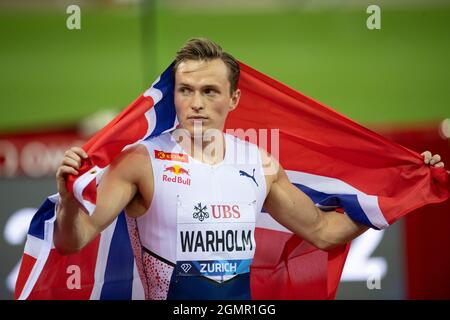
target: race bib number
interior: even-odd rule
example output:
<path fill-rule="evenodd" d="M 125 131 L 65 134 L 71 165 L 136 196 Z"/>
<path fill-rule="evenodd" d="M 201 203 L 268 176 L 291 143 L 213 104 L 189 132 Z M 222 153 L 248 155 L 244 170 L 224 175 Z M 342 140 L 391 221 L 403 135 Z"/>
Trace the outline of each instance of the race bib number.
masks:
<path fill-rule="evenodd" d="M 236 275 L 249 272 L 255 249 L 255 240 L 254 236 L 256 213 L 256 202 L 248 203 L 207 203 L 202 201 L 187 203 L 179 201 L 177 212 L 177 255 L 176 272 L 178 276 L 204 276 L 219 281 L 223 281 Z"/>

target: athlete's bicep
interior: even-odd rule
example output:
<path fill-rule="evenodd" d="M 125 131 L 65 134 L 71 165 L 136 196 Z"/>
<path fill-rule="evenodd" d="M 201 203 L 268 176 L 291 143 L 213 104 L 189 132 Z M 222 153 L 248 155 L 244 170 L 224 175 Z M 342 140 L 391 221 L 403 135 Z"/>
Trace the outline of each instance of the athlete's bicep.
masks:
<path fill-rule="evenodd" d="M 274 219 L 287 228 L 311 242 L 315 242 L 320 225 L 320 214 L 317 208 L 309 197 L 291 183 L 281 165 L 276 178 L 272 183 L 264 204 L 265 208 Z"/>
<path fill-rule="evenodd" d="M 320 226 L 320 213 L 310 198 L 299 189 L 291 183 L 285 171 L 275 158 L 262 149 L 261 154 L 266 181 L 267 191 L 264 207 L 275 220 L 293 232 L 301 236 L 305 239 L 311 242 L 316 241 L 318 229 Z"/>
<path fill-rule="evenodd" d="M 266 209 L 272 216 L 276 220 L 281 224 L 317 247 L 321 249 L 328 250 L 336 245 L 343 244 L 355 238 L 367 230 L 367 227 L 355 222 L 346 215 L 334 211 L 324 212 L 317 208 L 308 196 L 290 182 L 282 168 L 275 182 L 272 185 L 264 205 Z"/>
<path fill-rule="evenodd" d="M 131 149 L 124 151 L 116 157 L 103 176 L 97 190 L 96 207 L 91 218 L 91 223 L 94 233 L 102 232 L 120 213 L 131 201 L 139 190 L 142 178 L 142 170 L 148 160 L 147 152 L 144 146 L 138 146 Z"/>

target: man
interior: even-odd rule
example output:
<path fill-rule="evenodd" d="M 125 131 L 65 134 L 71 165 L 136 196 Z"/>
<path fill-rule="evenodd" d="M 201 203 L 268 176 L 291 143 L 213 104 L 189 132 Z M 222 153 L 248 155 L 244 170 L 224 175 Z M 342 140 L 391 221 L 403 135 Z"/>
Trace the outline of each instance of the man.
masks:
<path fill-rule="evenodd" d="M 349 241 L 366 231 L 367 227 L 353 221 L 347 215 L 336 212 L 323 212 L 302 192 L 290 182 L 284 170 L 275 158 L 256 146 L 223 133 L 224 126 L 228 113 L 238 106 L 240 94 L 237 84 L 239 77 L 239 64 L 216 44 L 206 39 L 193 39 L 177 52 L 174 68 L 175 79 L 174 100 L 180 129 L 156 137 L 129 148 L 118 155 L 102 178 L 97 190 L 96 208 L 91 216 L 84 213 L 77 201 L 66 189 L 66 177 L 70 174 L 77 175 L 82 161 L 88 157 L 85 151 L 75 147 L 68 150 L 56 174 L 58 189 L 61 199 L 58 207 L 54 241 L 56 248 L 63 253 L 76 252 L 90 242 L 116 218 L 125 207 L 130 236 L 139 272 L 147 299 L 250 299 L 249 267 L 255 250 L 254 230 L 256 216 L 264 207 L 275 220 L 317 247 L 324 250 Z M 444 167 L 439 156 L 424 152 L 424 162 L 438 167 Z"/>

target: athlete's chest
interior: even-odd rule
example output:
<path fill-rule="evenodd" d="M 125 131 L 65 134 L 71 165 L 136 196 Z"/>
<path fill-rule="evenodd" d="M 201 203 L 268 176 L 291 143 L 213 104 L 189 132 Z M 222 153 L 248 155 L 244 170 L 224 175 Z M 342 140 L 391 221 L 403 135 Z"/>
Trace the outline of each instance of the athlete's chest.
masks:
<path fill-rule="evenodd" d="M 258 193 L 265 189 L 265 181 L 264 176 L 259 173 L 260 168 L 255 165 L 243 164 L 223 164 L 216 166 L 212 166 L 196 162 L 177 162 L 167 161 L 154 164 L 154 179 L 155 191 L 159 194 L 166 197 L 171 197 L 176 196 L 186 198 L 192 198 L 218 200 L 232 199 L 237 200 L 255 200 Z"/>
<path fill-rule="evenodd" d="M 211 166 L 195 162 L 191 163 L 176 164 L 172 163 L 160 164 L 154 172 L 155 184 L 155 193 L 153 209 L 150 213 L 151 219 L 149 225 L 159 224 L 165 226 L 165 230 L 170 230 L 174 236 L 171 244 L 172 252 L 170 256 L 171 261 L 176 261 L 175 271 L 178 276 L 195 276 L 202 275 L 218 281 L 223 281 L 240 273 L 248 272 L 255 248 L 254 232 L 256 217 L 259 210 L 258 202 L 259 192 L 263 192 L 265 180 L 260 174 L 257 167 L 246 164 L 222 164 L 218 166 Z M 165 235 L 161 234 L 159 240 L 163 239 Z"/>
<path fill-rule="evenodd" d="M 198 258 L 205 261 L 228 260 L 238 252 L 242 254 L 237 259 L 248 261 L 253 256 L 254 246 L 254 237 L 253 232 L 256 216 L 261 210 L 266 193 L 266 182 L 257 148 L 234 142 L 228 139 L 224 161 L 217 165 L 210 165 L 197 161 L 178 148 L 170 141 L 166 141 L 163 136 L 158 143 L 148 145 L 152 166 L 152 183 L 154 187 L 150 206 L 146 213 L 137 219 L 141 242 L 145 248 L 172 262 L 181 261 L 192 261 Z M 230 269 L 243 270 L 246 264 L 235 263 Z M 208 265 L 210 269 L 219 272 L 223 265 Z M 177 271 L 189 273 L 186 266 Z"/>

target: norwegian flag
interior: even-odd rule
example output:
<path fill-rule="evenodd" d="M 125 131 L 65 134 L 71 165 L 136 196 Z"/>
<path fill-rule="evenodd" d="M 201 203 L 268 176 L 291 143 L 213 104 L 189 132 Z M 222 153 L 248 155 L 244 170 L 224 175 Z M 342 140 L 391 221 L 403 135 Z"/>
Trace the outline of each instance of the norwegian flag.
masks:
<path fill-rule="evenodd" d="M 239 86 L 243 94 L 238 108 L 230 114 L 225 129 L 279 130 L 279 159 L 292 183 L 308 195 L 316 205 L 326 210 L 342 210 L 354 220 L 375 229 L 385 228 L 409 212 L 427 204 L 445 201 L 449 198 L 448 174 L 445 169 L 426 166 L 419 154 L 388 140 L 318 102 L 255 70 L 240 62 L 241 74 Z M 30 225 L 15 291 L 15 299 L 144 299 L 144 294 L 131 247 L 124 212 L 93 241 L 78 253 L 65 256 L 60 255 L 54 247 L 53 234 L 58 194 L 48 198 L 35 214 Z M 334 299 L 350 244 L 344 245 L 327 252 L 318 249 L 275 222 L 267 213 L 263 212 L 258 216 L 256 232 L 256 252 L 251 268 L 251 294 L 253 299 Z M 72 177 L 68 187 L 91 215 L 95 207 L 96 188 L 109 164 L 124 148 L 135 143 L 174 129 L 178 125 L 173 98 L 174 80 L 171 65 L 149 89 L 83 146 L 90 158 L 83 164 L 78 177 Z M 76 270 L 81 276 L 79 287 L 72 287 L 70 276 Z"/>

